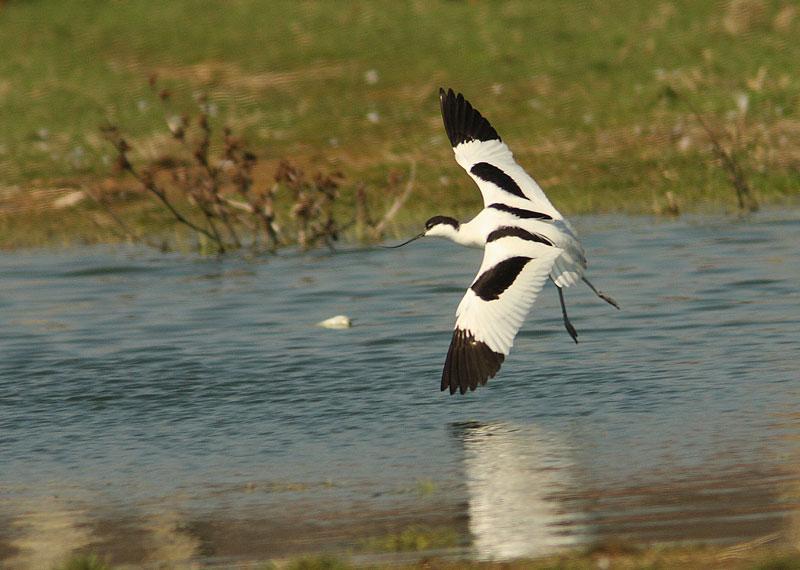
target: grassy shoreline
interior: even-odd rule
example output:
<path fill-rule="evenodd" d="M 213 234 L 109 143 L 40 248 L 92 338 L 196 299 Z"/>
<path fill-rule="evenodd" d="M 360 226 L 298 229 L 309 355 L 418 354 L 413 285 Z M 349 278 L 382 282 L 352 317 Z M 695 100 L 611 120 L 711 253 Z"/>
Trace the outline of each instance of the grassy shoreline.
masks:
<path fill-rule="evenodd" d="M 346 570 L 359 568 L 409 570 L 421 569 L 440 570 L 470 569 L 475 570 L 592 570 L 608 568 L 623 570 L 666 569 L 675 568 L 719 570 L 794 570 L 800 567 L 800 555 L 796 548 L 786 546 L 774 547 L 740 545 L 728 546 L 691 545 L 657 545 L 646 547 L 629 546 L 619 543 L 565 551 L 538 558 L 526 558 L 503 561 L 483 561 L 444 554 L 440 551 L 431 553 L 389 554 L 378 552 L 353 556 L 330 554 L 309 554 L 295 557 L 260 560 L 243 560 L 220 562 L 193 560 L 192 567 L 207 568 L 228 568 L 233 563 L 239 568 L 251 568 L 261 570 Z M 111 570 L 117 566 L 108 563 L 100 556 L 91 553 L 72 556 L 59 565 L 54 566 L 55 570 Z M 176 562 L 175 567 L 184 567 L 188 561 Z M 174 567 L 167 563 L 158 566 L 164 568 Z"/>
<path fill-rule="evenodd" d="M 36 508 L 0 521 L 0 566 L 14 568 L 105 569 L 141 567 L 178 568 L 397 568 L 408 569 L 423 568 L 492 570 L 633 568 L 786 569 L 800 568 L 800 561 L 794 517 L 753 525 L 740 521 L 738 530 L 730 526 L 731 518 L 711 516 L 704 520 L 702 531 L 696 524 L 682 525 L 679 521 L 696 521 L 698 510 L 680 508 L 686 517 L 663 521 L 661 512 L 649 519 L 636 509 L 618 526 L 601 524 L 588 536 L 568 524 L 558 531 L 556 525 L 547 531 L 576 539 L 568 542 L 542 540 L 542 536 L 531 536 L 531 551 L 543 554 L 497 562 L 480 556 L 500 556 L 510 536 L 497 535 L 497 550 L 480 535 L 472 536 L 470 519 L 461 502 L 445 498 L 426 481 L 420 480 L 402 491 L 403 497 L 380 506 L 371 503 L 343 507 L 317 496 L 318 511 L 307 509 L 314 501 L 303 500 L 295 507 L 290 506 L 300 493 L 315 491 L 302 483 L 280 482 L 268 493 L 288 493 L 286 508 L 273 504 L 271 508 L 236 507 L 198 511 L 169 507 L 141 506 L 123 509 L 54 502 L 49 494 Z M 653 534 L 652 522 L 661 520 L 667 533 Z M 752 509 L 736 509 L 734 518 Z M 515 552 L 519 545 L 514 539 L 511 544 Z M 666 502 L 675 505 L 674 497 Z"/>
<path fill-rule="evenodd" d="M 120 187 L 114 192 L 125 194 L 122 199 L 110 199 L 109 209 L 102 207 L 84 190 L 83 184 L 70 183 L 48 187 L 31 189 L 22 197 L 8 199 L 5 208 L 0 207 L 0 250 L 10 251 L 34 248 L 56 248 L 86 245 L 119 244 L 136 242 L 122 233 L 113 216 L 119 217 L 132 232 L 167 250 L 197 251 L 196 237 L 173 221 L 165 211 L 130 183 L 106 180 L 93 187 Z M 414 195 L 386 228 L 385 239 L 395 239 L 417 232 L 427 218 L 437 214 L 446 214 L 467 220 L 480 209 L 478 192 L 469 199 L 450 198 L 434 205 Z M 669 218 L 675 216 L 669 209 L 670 202 L 666 199 L 621 200 L 614 208 L 599 204 L 602 196 L 564 196 L 554 193 L 551 200 L 567 216 L 604 215 L 615 214 Z M 736 217 L 738 213 L 732 188 L 721 188 L 703 201 L 684 202 L 684 197 L 675 198 L 680 209 L 678 214 L 725 215 Z M 339 236 L 342 244 L 362 242 L 352 226 L 353 213 L 352 197 L 346 195 L 337 210 L 344 224 L 350 226 Z M 757 194 L 762 209 L 791 208 L 800 208 L 800 196 L 791 194 Z M 388 199 L 374 208 L 379 214 L 390 205 Z M 285 207 L 281 213 L 285 219 L 288 215 Z M 186 203 L 179 204 L 188 208 Z"/>
<path fill-rule="evenodd" d="M 164 208 L 150 197 L 129 176 L 57 181 L 7 193 L 0 202 L 0 250 L 10 251 L 29 248 L 54 248 L 87 245 L 131 243 L 137 241 L 124 233 L 116 218 L 122 221 L 125 230 L 153 244 L 168 250 L 197 251 L 197 238 L 171 218 Z M 729 185 L 721 184 L 713 189 L 707 189 L 700 196 L 685 192 L 672 192 L 669 197 L 636 195 L 609 203 L 601 191 L 549 192 L 552 202 L 567 216 L 604 215 L 614 214 L 668 218 L 689 214 L 738 216 L 735 193 Z M 437 214 L 445 214 L 468 220 L 482 207 L 479 193 L 472 186 L 464 192 L 449 179 L 450 192 L 443 192 L 438 202 L 424 195 L 425 175 L 418 173 L 410 198 L 387 225 L 383 237 L 393 239 L 417 232 L 426 219 Z M 374 241 L 361 235 L 354 229 L 355 210 L 352 181 L 346 179 L 335 212 L 344 229 L 339 237 L 342 244 Z M 762 209 L 799 208 L 800 193 L 755 191 L 755 195 Z M 396 194 L 369 197 L 372 216 L 379 218 L 390 208 Z M 271 183 L 274 164 L 264 164 L 258 171 L 256 185 Z M 278 214 L 280 219 L 291 222 L 290 201 L 279 194 Z M 176 203 L 183 212 L 192 212 L 192 205 L 180 199 Z M 454 177 L 466 177 L 454 162 L 452 168 Z M 404 181 L 408 174 L 393 169 L 393 175 Z"/>
<path fill-rule="evenodd" d="M 89 202 L 54 210 L 52 203 L 77 190 L 110 191 L 132 187 L 129 180 L 110 177 L 115 151 L 99 134 L 100 125 L 117 124 L 130 142 L 132 162 L 140 163 L 172 156 L 175 148 L 164 123 L 183 113 L 194 113 L 200 96 L 207 96 L 213 128 L 231 127 L 259 157 L 256 185 L 268 184 L 275 164 L 283 157 L 312 171 L 344 173 L 341 206 L 346 214 L 360 185 L 377 212 L 386 207 L 388 179 L 418 167 L 415 192 L 390 229 L 397 235 L 437 212 L 466 217 L 480 205 L 476 190 L 453 160 L 439 117 L 437 90 L 440 85 L 460 90 L 489 118 L 518 157 L 565 214 L 604 213 L 667 214 L 674 210 L 725 212 L 737 209 L 733 188 L 694 109 L 740 166 L 762 205 L 797 204 L 800 194 L 800 79 L 792 71 L 800 57 L 800 11 L 781 0 L 736 0 L 702 4 L 688 0 L 530 4 L 524 1 L 397 3 L 384 1 L 341 8 L 331 3 L 241 0 L 229 5 L 181 0 L 165 5 L 92 1 L 77 7 L 56 0 L 12 1 L 0 5 L 0 44 L 7 47 L 0 64 L 0 248 L 118 241 Z M 127 222 L 149 235 L 166 229 L 163 219 L 128 195 L 115 204 Z M 163 107 L 148 78 L 171 93 L 169 106 Z"/>

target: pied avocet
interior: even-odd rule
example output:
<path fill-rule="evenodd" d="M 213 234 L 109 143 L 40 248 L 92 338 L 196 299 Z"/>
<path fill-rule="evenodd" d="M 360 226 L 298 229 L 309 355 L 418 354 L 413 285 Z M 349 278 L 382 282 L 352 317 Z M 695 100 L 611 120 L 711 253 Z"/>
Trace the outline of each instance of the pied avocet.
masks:
<path fill-rule="evenodd" d="M 470 222 L 462 223 L 449 216 L 434 216 L 426 222 L 424 232 L 395 247 L 399 247 L 424 236 L 443 237 L 465 246 L 484 248 L 484 257 L 477 275 L 457 308 L 455 328 L 443 369 L 441 390 L 449 389 L 451 394 L 475 389 L 495 376 L 512 346 L 515 337 L 548 276 L 558 290 L 565 328 L 576 343 L 578 334 L 567 316 L 562 289 L 583 281 L 603 300 L 619 309 L 612 298 L 596 289 L 584 276 L 587 264 L 584 251 L 571 225 L 550 202 L 540 187 L 515 161 L 512 153 L 489 122 L 460 94 L 440 89 L 440 106 L 446 132 L 454 150 L 456 161 L 476 182 L 483 196 L 484 207 Z"/>

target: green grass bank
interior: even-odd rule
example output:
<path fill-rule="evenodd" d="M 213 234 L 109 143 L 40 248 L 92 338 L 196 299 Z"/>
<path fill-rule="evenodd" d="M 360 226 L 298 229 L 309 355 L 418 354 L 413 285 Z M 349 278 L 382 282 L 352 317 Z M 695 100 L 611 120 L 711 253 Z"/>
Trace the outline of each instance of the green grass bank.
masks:
<path fill-rule="evenodd" d="M 112 240 L 113 236 L 87 219 L 90 201 L 52 211 L 52 203 L 77 188 L 124 188 L 130 181 L 110 175 L 115 152 L 99 133 L 100 125 L 114 124 L 127 134 L 134 160 L 155 160 L 173 152 L 165 120 L 196 108 L 198 96 L 207 95 L 214 127 L 231 126 L 260 158 L 255 184 L 265 183 L 281 157 L 313 169 L 343 172 L 342 208 L 347 208 L 359 184 L 378 208 L 391 171 L 407 174 L 413 162 L 418 170 L 413 197 L 396 219 L 395 230 L 439 212 L 466 216 L 480 206 L 479 194 L 453 160 L 439 117 L 437 92 L 440 85 L 461 91 L 489 118 L 518 157 L 565 213 L 660 213 L 672 210 L 736 211 L 734 192 L 702 126 L 688 107 L 693 106 L 740 164 L 761 204 L 797 204 L 800 184 L 800 43 L 800 8 L 786 0 L 554 2 L 501 1 L 309 2 L 274 0 L 139 2 L 8 0 L 0 5 L 0 239 L 3 247 Z M 120 213 L 136 225 L 162 227 L 157 210 L 122 203 Z M 147 81 L 152 77 L 173 94 L 165 111 Z"/>

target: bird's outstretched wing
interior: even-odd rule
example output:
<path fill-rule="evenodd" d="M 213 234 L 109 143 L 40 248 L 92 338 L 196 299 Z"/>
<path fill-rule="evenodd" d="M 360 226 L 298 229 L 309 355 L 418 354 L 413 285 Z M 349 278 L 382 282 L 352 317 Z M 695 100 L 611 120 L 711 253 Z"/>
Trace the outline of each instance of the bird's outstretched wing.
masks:
<path fill-rule="evenodd" d="M 528 209 L 548 215 L 553 219 L 562 219 L 561 215 L 550 202 L 540 187 L 514 159 L 511 151 L 488 121 L 460 93 L 456 95 L 451 88 L 447 92 L 440 88 L 440 106 L 446 132 L 454 150 L 456 160 L 476 182 L 482 194 L 485 206 L 492 204 L 504 204 Z"/>
<path fill-rule="evenodd" d="M 483 261 L 476 277 L 463 298 L 456 312 L 457 320 L 443 370 L 441 390 L 449 389 L 451 394 L 459 390 L 462 394 L 484 384 L 497 373 L 505 357 L 509 353 L 515 337 L 548 276 L 554 261 L 563 251 L 544 238 L 518 227 L 502 227 L 491 233 L 486 244 Z"/>

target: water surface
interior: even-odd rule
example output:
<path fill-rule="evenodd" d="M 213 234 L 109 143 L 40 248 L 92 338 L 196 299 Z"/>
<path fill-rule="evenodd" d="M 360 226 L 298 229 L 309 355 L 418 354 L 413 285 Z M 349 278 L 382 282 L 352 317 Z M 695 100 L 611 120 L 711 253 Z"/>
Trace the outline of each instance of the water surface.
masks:
<path fill-rule="evenodd" d="M 31 538 L 57 520 L 65 542 L 112 552 L 116 561 L 139 561 L 149 556 L 229 559 L 271 556 L 322 547 L 357 547 L 364 536 L 393 532 L 415 522 L 457 529 L 459 553 L 491 558 L 533 555 L 610 536 L 637 541 L 691 540 L 738 541 L 791 528 L 800 496 L 797 455 L 800 354 L 800 215 L 770 212 L 749 219 L 693 218 L 670 222 L 620 217 L 582 218 L 576 224 L 587 249 L 593 283 L 620 301 L 618 312 L 581 286 L 566 291 L 566 301 L 581 342 L 575 346 L 562 326 L 556 291 L 546 286 L 497 378 L 476 393 L 450 397 L 437 389 L 456 306 L 479 264 L 481 253 L 438 240 L 421 240 L 400 250 L 346 249 L 338 253 L 285 254 L 260 260 L 187 258 L 137 249 L 87 248 L 0 254 L 0 556 L 18 561 L 32 553 Z M 354 328 L 328 331 L 314 324 L 337 313 L 352 317 Z M 186 543 L 178 553 L 152 545 L 172 543 L 177 535 Z M 139 547 L 119 545 L 120 537 L 139 536 Z"/>

